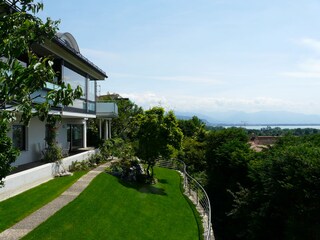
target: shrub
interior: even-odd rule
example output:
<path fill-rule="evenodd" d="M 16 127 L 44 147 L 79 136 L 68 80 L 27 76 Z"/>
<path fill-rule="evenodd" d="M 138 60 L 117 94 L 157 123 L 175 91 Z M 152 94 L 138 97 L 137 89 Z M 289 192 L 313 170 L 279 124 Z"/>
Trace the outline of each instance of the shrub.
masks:
<path fill-rule="evenodd" d="M 53 162 L 61 160 L 63 158 L 62 149 L 56 144 L 52 144 L 54 145 L 49 146 L 49 148 L 45 151 L 44 158 L 43 157 L 44 162 Z"/>
<path fill-rule="evenodd" d="M 90 165 L 93 166 L 97 165 L 101 163 L 106 162 L 106 159 L 103 157 L 101 153 L 96 153 L 98 154 L 94 154 L 90 156 L 88 160 Z"/>
<path fill-rule="evenodd" d="M 123 160 L 117 162 L 113 162 L 108 170 L 106 171 L 118 177 L 119 177 L 123 180 L 130 182 L 136 182 L 145 183 L 146 181 L 146 177 L 144 176 L 144 172 L 138 160 L 127 160 L 123 159 Z"/>
<path fill-rule="evenodd" d="M 76 171 L 85 171 L 89 170 L 90 167 L 88 166 L 90 165 L 89 161 L 84 161 L 80 162 L 76 161 L 75 162 L 73 161 L 70 166 L 69 169 L 69 170 L 73 172 Z"/>
<path fill-rule="evenodd" d="M 121 159 L 125 159 L 129 160 L 133 158 L 134 154 L 134 151 L 131 142 L 127 142 L 120 138 L 115 138 L 113 139 L 109 139 L 107 140 L 99 147 L 102 161 L 106 161 L 111 157 L 117 157 Z"/>

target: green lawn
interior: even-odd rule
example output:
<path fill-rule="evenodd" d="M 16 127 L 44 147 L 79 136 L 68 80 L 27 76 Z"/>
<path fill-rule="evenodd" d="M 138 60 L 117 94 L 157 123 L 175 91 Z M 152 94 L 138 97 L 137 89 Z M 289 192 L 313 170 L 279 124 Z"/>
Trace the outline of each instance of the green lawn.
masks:
<path fill-rule="evenodd" d="M 0 202 L 0 232 L 1 232 L 10 227 L 30 214 L 43 206 L 54 199 L 61 194 L 68 188 L 78 179 L 86 172 L 77 172 L 72 175 L 74 176 L 66 177 L 56 178 L 18 195 L 4 201 Z"/>
<path fill-rule="evenodd" d="M 105 173 L 98 175 L 84 192 L 76 199 L 30 233 L 24 239 L 96 239 L 104 239 L 119 240 L 128 239 L 132 240 L 137 239 L 168 240 L 175 239 L 179 240 L 198 239 L 200 234 L 198 217 L 190 203 L 183 195 L 180 188 L 181 184 L 179 175 L 176 171 L 158 168 L 154 170 L 159 181 L 156 185 L 146 186 L 129 185 L 121 182 L 115 177 Z"/>

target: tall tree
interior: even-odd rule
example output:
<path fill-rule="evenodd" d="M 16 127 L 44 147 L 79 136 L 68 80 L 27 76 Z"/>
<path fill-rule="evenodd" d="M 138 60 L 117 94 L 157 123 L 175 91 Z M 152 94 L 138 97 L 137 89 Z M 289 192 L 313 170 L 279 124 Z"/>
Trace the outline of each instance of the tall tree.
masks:
<path fill-rule="evenodd" d="M 250 161 L 249 166 L 249 174 L 250 184 L 245 188 L 243 188 L 235 194 L 234 208 L 231 216 L 239 219 L 242 223 L 246 223 L 242 230 L 243 234 L 243 239 L 319 239 L 320 233 L 320 222 L 319 218 L 320 210 L 320 159 L 320 135 L 300 137 L 287 136 L 282 138 L 273 147 L 257 154 L 255 158 Z"/>
<path fill-rule="evenodd" d="M 0 103 L 0 135 L 1 139 L 0 144 L 0 186 L 4 185 L 2 180 L 11 170 L 10 164 L 15 160 L 18 155 L 18 151 L 12 147 L 12 143 L 7 134 L 11 122 L 19 118 L 21 122 L 27 125 L 32 117 L 37 116 L 43 121 L 47 119 L 50 110 L 52 106 L 67 105 L 72 104 L 73 100 L 80 97 L 82 93 L 81 87 L 73 90 L 70 85 L 66 85 L 62 83 L 59 89 L 53 90 L 47 94 L 43 103 L 35 105 L 34 101 L 38 96 L 31 95 L 46 86 L 46 82 L 52 82 L 55 76 L 55 72 L 52 67 L 54 63 L 50 57 L 39 57 L 33 50 L 33 46 L 38 44 L 41 45 L 47 40 L 51 40 L 55 35 L 57 28 L 59 22 L 47 18 L 45 22 L 35 15 L 44 8 L 42 3 L 36 3 L 32 0 L 19 0 L 7 1 L 1 0 L 0 3 Z M 20 61 L 23 60 L 24 64 Z"/>
<path fill-rule="evenodd" d="M 202 140 L 205 134 L 205 124 L 197 116 L 193 116 L 191 119 L 185 120 L 179 120 L 179 126 L 181 129 L 185 137 L 200 137 Z"/>
<path fill-rule="evenodd" d="M 215 227 L 215 234 L 218 239 L 236 239 L 235 234 L 238 230 L 238 228 L 242 228 L 242 221 L 238 222 L 227 216 L 227 213 L 232 210 L 233 198 L 229 191 L 236 192 L 239 188 L 239 184 L 246 186 L 248 179 L 247 175 L 248 171 L 248 163 L 253 153 L 249 147 L 247 134 L 246 134 L 245 130 L 237 128 L 230 128 L 216 131 L 211 131 L 208 135 L 206 142 L 206 156 L 208 180 L 207 191 L 212 202 L 213 219 L 213 224 Z"/>
<path fill-rule="evenodd" d="M 138 115 L 135 122 L 139 127 L 137 134 L 138 143 L 137 156 L 144 160 L 148 164 L 147 169 L 147 174 L 151 177 L 153 177 L 153 168 L 157 160 L 160 156 L 164 158 L 168 158 L 172 157 L 177 154 L 179 149 L 181 148 L 181 144 L 183 135 L 180 128 L 178 127 L 178 123 L 176 118 L 173 112 L 171 111 L 166 114 L 163 108 L 159 107 L 155 107 L 142 114 Z M 150 175 L 149 170 L 152 170 Z"/>

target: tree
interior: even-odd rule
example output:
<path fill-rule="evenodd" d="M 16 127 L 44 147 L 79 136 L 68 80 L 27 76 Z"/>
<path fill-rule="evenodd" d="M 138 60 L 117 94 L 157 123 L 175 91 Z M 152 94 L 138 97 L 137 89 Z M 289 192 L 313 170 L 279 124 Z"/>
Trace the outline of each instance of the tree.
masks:
<path fill-rule="evenodd" d="M 190 137 L 186 137 L 184 136 L 182 143 L 182 148 L 179 154 L 178 158 L 184 162 L 186 164 L 188 173 L 190 174 L 198 181 L 204 186 L 207 182 L 206 172 L 207 168 L 205 151 L 206 143 L 198 140 L 196 138 Z"/>
<path fill-rule="evenodd" d="M 229 193 L 239 191 L 239 186 L 247 186 L 248 180 L 248 164 L 253 153 L 249 147 L 247 134 L 246 134 L 245 130 L 237 128 L 229 128 L 216 131 L 211 131 L 208 135 L 206 141 L 206 158 L 207 166 L 208 184 L 206 187 L 209 197 L 212 201 L 212 219 L 217 239 L 235 239 L 235 233 L 243 226 L 241 221 L 234 220 L 226 214 L 232 210 L 233 202 L 233 196 Z"/>
<path fill-rule="evenodd" d="M 197 116 L 193 116 L 191 119 L 187 120 L 179 120 L 179 126 L 181 129 L 185 137 L 198 137 L 203 138 L 205 130 L 205 125 Z"/>
<path fill-rule="evenodd" d="M 178 152 L 181 146 L 182 139 L 183 135 L 180 128 L 178 127 L 178 123 L 176 118 L 173 112 L 171 111 L 166 114 L 164 113 L 164 109 L 160 107 L 154 107 L 143 114 L 139 114 L 135 119 L 135 123 L 139 126 L 137 134 L 138 143 L 137 156 L 143 160 L 147 163 L 147 173 L 149 177 L 153 178 L 153 168 L 156 162 L 159 157 L 168 158 L 175 156 Z M 150 175 L 149 170 L 152 170 Z"/>
<path fill-rule="evenodd" d="M 320 152 L 319 135 L 307 137 L 296 137 L 288 136 L 283 138 L 271 148 L 264 151 L 258 154 L 250 161 L 248 175 L 251 183 L 245 188 L 243 188 L 235 194 L 234 208 L 231 213 L 234 218 L 238 218 L 241 222 L 246 223 L 243 239 L 319 239 L 320 233 L 320 223 L 319 219 L 320 209 L 320 182 L 319 178 L 320 172 Z"/>
<path fill-rule="evenodd" d="M 53 68 L 53 62 L 51 57 L 39 57 L 33 50 L 33 46 L 44 44 L 46 40 L 51 40 L 55 35 L 59 21 L 53 21 L 48 17 L 44 23 L 36 14 L 43 9 L 43 4 L 39 3 L 34 3 L 33 0 L 15 0 L 13 1 L 1 1 L 0 4 L 0 100 L 0 135 L 2 140 L 0 142 L 0 179 L 3 179 L 11 170 L 10 164 L 15 161 L 19 152 L 12 147 L 12 143 L 7 134 L 11 122 L 17 119 L 27 125 L 32 117 L 39 117 L 40 120 L 45 121 L 49 115 L 50 107 L 56 107 L 61 105 L 66 106 L 72 104 L 73 100 L 82 96 L 82 91 L 80 87 L 74 90 L 68 85 L 61 83 L 60 88 L 49 92 L 42 104 L 35 104 L 34 99 L 40 96 L 33 96 L 32 94 L 46 86 L 46 82 L 52 82 L 56 74 Z M 0 182 L 1 187 L 4 182 Z"/>

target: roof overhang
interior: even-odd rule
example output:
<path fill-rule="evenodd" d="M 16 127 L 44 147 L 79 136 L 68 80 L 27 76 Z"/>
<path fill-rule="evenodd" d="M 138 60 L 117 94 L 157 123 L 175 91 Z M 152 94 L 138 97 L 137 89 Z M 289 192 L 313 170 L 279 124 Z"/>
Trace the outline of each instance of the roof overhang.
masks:
<path fill-rule="evenodd" d="M 85 72 L 89 75 L 91 79 L 98 80 L 103 80 L 108 77 L 105 72 L 96 66 L 82 55 L 79 53 L 77 53 L 68 47 L 64 45 L 65 44 L 61 42 L 57 39 L 55 37 L 52 41 L 48 40 L 46 40 L 44 44 L 41 46 L 56 56 L 61 58 L 80 69 Z"/>

